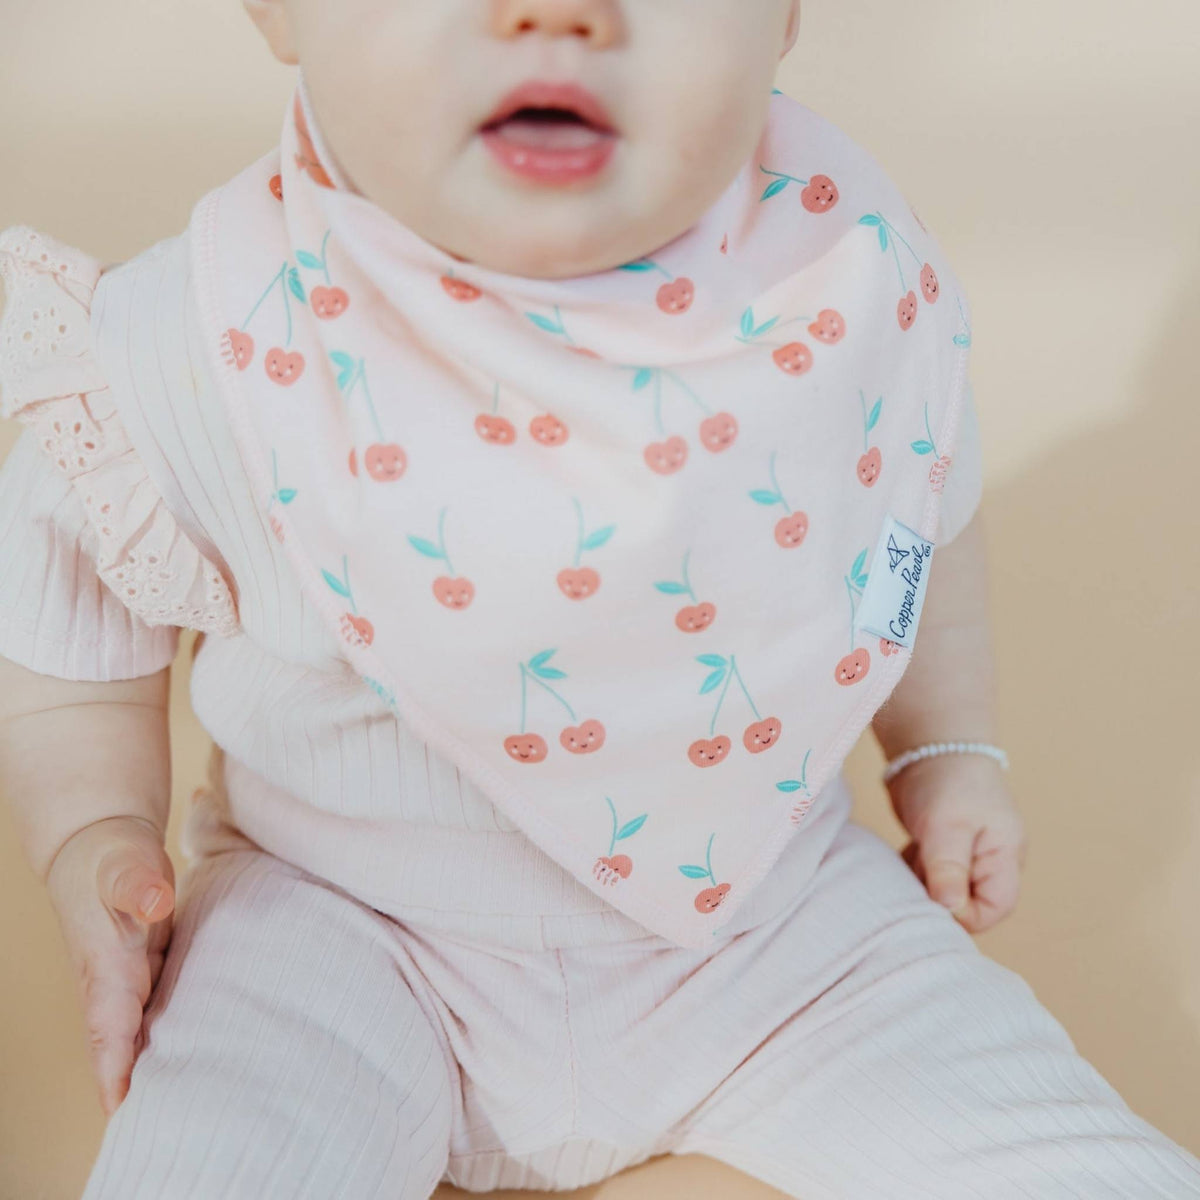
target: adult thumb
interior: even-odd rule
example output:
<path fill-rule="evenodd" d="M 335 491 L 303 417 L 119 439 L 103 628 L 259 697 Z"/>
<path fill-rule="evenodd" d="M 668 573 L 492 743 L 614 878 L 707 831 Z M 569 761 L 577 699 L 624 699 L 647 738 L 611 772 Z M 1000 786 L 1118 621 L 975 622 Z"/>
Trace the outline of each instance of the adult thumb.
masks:
<path fill-rule="evenodd" d="M 920 847 L 920 855 L 927 889 L 931 897 L 954 914 L 964 909 L 970 898 L 970 872 L 976 831 L 969 826 L 948 825 L 941 828 L 929 830 Z"/>
<path fill-rule="evenodd" d="M 147 921 L 157 922 L 169 915 L 174 907 L 174 889 L 168 877 L 165 862 L 165 850 L 152 851 L 148 848 L 126 846 L 109 854 L 101 864 L 100 879 L 101 892 L 113 908 Z"/>

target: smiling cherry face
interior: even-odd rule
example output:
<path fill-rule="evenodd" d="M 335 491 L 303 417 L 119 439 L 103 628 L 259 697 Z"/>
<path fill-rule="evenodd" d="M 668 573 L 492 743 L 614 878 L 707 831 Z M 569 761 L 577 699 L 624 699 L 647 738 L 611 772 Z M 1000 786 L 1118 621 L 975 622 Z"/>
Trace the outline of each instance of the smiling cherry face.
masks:
<path fill-rule="evenodd" d="M 374 631 L 371 622 L 365 618 L 351 613 L 343 613 L 340 624 L 343 637 L 353 645 L 360 646 L 370 645 L 373 641 Z"/>
<path fill-rule="evenodd" d="M 871 487 L 876 481 L 881 470 L 881 452 L 878 447 L 871 447 L 866 453 L 859 458 L 857 466 L 857 476 L 864 486 Z"/>
<path fill-rule="evenodd" d="M 562 593 L 570 599 L 576 600 L 586 598 L 594 594 L 600 583 L 600 576 L 595 570 L 589 567 L 581 568 L 564 568 L 557 574 L 557 582 Z"/>
<path fill-rule="evenodd" d="M 254 351 L 254 342 L 252 337 L 248 334 L 235 328 L 230 328 L 226 333 L 225 345 L 223 347 L 224 354 L 227 360 L 232 360 L 239 370 L 244 370 L 252 360 Z"/>
<path fill-rule="evenodd" d="M 817 339 L 827 344 L 836 344 L 845 336 L 846 328 L 844 319 L 837 310 L 829 309 L 819 311 L 817 320 L 808 326 L 809 332 Z"/>
<path fill-rule="evenodd" d="M 730 891 L 731 884 L 727 883 L 721 883 L 715 887 L 703 889 L 695 898 L 694 905 L 697 910 L 702 913 L 711 913 L 717 909 Z"/>
<path fill-rule="evenodd" d="M 910 290 L 905 297 L 900 300 L 897 307 L 898 321 L 902 330 L 909 330 L 916 320 L 918 308 L 916 294 Z"/>
<path fill-rule="evenodd" d="M 718 452 L 727 448 L 734 443 L 738 432 L 737 420 L 729 412 L 721 412 L 702 420 L 700 427 L 700 436 L 703 445 L 712 452 Z"/>
<path fill-rule="evenodd" d="M 444 290 L 452 299 L 462 302 L 469 302 L 477 300 L 481 297 L 482 293 L 480 289 L 464 280 L 449 276 L 441 276 L 441 283 Z"/>
<path fill-rule="evenodd" d="M 688 747 L 688 757 L 693 764 L 702 767 L 709 767 L 723 761 L 728 754 L 731 747 L 731 740 L 723 734 L 711 739 L 702 738 L 695 741 Z"/>
<path fill-rule="evenodd" d="M 546 742 L 541 736 L 535 733 L 512 734 L 505 739 L 504 746 L 510 758 L 517 762 L 528 763 L 537 763 L 542 761 L 547 757 L 548 749 Z"/>
<path fill-rule="evenodd" d="M 743 736 L 743 744 L 750 753 L 759 753 L 772 746 L 778 741 L 781 731 L 781 723 L 779 719 L 772 716 L 750 724 L 745 730 Z"/>
<path fill-rule="evenodd" d="M 801 203 L 806 210 L 813 213 L 825 213 L 837 204 L 839 197 L 838 189 L 830 177 L 823 174 L 817 174 L 812 176 L 808 185 L 801 191 Z"/>
<path fill-rule="evenodd" d="M 339 287 L 316 287 L 311 291 L 310 300 L 314 314 L 320 319 L 334 319 L 346 310 L 349 305 L 349 297 L 345 290 Z"/>
<path fill-rule="evenodd" d="M 811 350 L 801 342 L 793 342 L 778 348 L 774 351 L 772 357 L 777 366 L 786 373 L 797 376 L 802 375 L 812 368 L 813 362 L 813 356 Z"/>
<path fill-rule="evenodd" d="M 604 744 L 606 733 L 605 728 L 599 720 L 589 719 L 577 726 L 567 726 L 560 732 L 560 744 L 571 753 L 580 754 L 590 753 L 598 749 Z"/>
<path fill-rule="evenodd" d="M 298 352 L 289 352 L 280 347 L 274 347 L 266 353 L 264 364 L 267 376 L 274 382 L 283 386 L 289 386 L 299 379 L 304 369 L 305 361 L 302 354 Z"/>
<path fill-rule="evenodd" d="M 675 617 L 675 624 L 682 632 L 699 632 L 707 629 L 715 617 L 716 613 L 715 606 L 708 602 L 703 602 L 697 605 L 686 606 L 678 611 Z"/>
<path fill-rule="evenodd" d="M 795 548 L 802 544 L 807 533 L 809 524 L 807 516 L 804 512 L 796 512 L 780 519 L 776 524 L 774 534 L 777 544 L 784 548 Z"/>
<path fill-rule="evenodd" d="M 889 639 L 880 637 L 880 651 L 885 657 L 898 652 L 901 648 L 899 644 Z"/>
<path fill-rule="evenodd" d="M 930 264 L 925 263 L 921 272 L 921 283 L 923 292 L 927 302 L 932 303 L 936 302 L 940 294 L 939 282 L 936 273 Z"/>
<path fill-rule="evenodd" d="M 368 474 L 377 481 L 385 482 L 397 480 L 403 475 L 407 464 L 406 456 L 402 448 L 395 444 L 380 444 L 376 443 L 368 447 L 364 460 Z"/>
<path fill-rule="evenodd" d="M 531 434 L 536 441 L 543 445 L 554 446 L 560 445 L 568 439 L 568 428 L 561 420 L 550 414 L 544 414 L 535 417 L 531 420 L 529 428 Z"/>
<path fill-rule="evenodd" d="M 672 282 L 663 284 L 658 290 L 656 300 L 659 310 L 669 314 L 680 314 L 689 310 L 694 298 L 694 285 L 691 279 L 684 277 L 680 277 Z"/>
<path fill-rule="evenodd" d="M 502 416 L 486 414 L 480 414 L 475 418 L 474 427 L 481 439 L 492 444 L 503 445 L 513 444 L 516 437 L 516 431 L 512 423 Z"/>
<path fill-rule="evenodd" d="M 650 443 L 644 451 L 644 458 L 650 469 L 657 473 L 665 475 L 671 474 L 682 468 L 687 459 L 688 449 L 686 441 L 680 435 L 674 435 L 661 442 Z"/>
<path fill-rule="evenodd" d="M 465 577 L 450 577 L 445 575 L 437 577 L 432 586 L 434 595 L 443 606 L 455 610 L 463 609 L 470 604 L 475 594 L 475 589 L 471 580 Z"/>
<path fill-rule="evenodd" d="M 860 648 L 840 660 L 835 671 L 835 678 L 839 685 L 848 686 L 858 682 L 867 675 L 870 665 L 870 657 L 868 651 L 864 648 Z"/>

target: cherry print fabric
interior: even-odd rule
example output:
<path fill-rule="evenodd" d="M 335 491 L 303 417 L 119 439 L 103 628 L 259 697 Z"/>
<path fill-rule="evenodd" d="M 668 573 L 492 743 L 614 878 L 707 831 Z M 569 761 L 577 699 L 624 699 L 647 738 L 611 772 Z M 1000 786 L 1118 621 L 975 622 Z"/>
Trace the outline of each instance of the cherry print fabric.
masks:
<path fill-rule="evenodd" d="M 264 515 L 366 686 L 467 775 L 546 852 L 620 911 L 678 945 L 704 946 L 767 872 L 906 668 L 911 650 L 854 627 L 874 550 L 890 514 L 932 542 L 963 403 L 970 332 L 966 301 L 939 248 L 878 164 L 832 125 L 777 91 L 760 142 L 733 182 L 690 230 L 642 259 L 581 277 L 542 281 L 490 271 L 441 252 L 353 189 L 325 148 L 300 74 L 278 147 L 199 202 L 191 218 L 194 272 L 207 343 Z"/>

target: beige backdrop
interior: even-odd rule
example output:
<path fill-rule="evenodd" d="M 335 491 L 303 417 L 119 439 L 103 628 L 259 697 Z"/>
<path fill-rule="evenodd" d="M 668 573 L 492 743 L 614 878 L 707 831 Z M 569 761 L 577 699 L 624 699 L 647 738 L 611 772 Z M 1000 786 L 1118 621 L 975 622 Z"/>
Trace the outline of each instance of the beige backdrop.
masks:
<path fill-rule="evenodd" d="M 1200 308 L 1197 133 L 1200 118 L 1200 5 L 1194 0 L 809 0 L 798 45 L 782 68 L 779 86 L 841 124 L 889 166 L 953 260 L 974 307 L 974 372 L 987 469 L 985 504 L 1000 692 L 1000 728 L 1033 846 L 1020 911 L 980 945 L 1023 974 L 1091 1059 L 1140 1113 L 1200 1153 L 1200 776 L 1192 679 L 1200 677 L 1200 532 L 1194 496 L 1200 440 L 1196 361 Z M 277 137 L 294 72 L 273 62 L 234 0 L 0 0 L 0 227 L 24 221 L 113 263 L 183 229 L 195 200 L 264 152 Z M 89 1072 L 79 1010 L 53 915 L 3 820 L 0 824 L 0 1080 L 0 1200 L 78 1197 L 104 1123 Z M 586 1193 L 604 1199 L 775 1195 L 704 1159 L 658 1160 Z M 171 851 L 186 797 L 201 777 L 206 740 L 187 707 L 188 635 L 174 678 L 175 796 Z M 861 819 L 900 843 L 878 775 L 882 757 L 868 734 L 849 760 Z M 0 426 L 0 454 L 17 432 Z"/>

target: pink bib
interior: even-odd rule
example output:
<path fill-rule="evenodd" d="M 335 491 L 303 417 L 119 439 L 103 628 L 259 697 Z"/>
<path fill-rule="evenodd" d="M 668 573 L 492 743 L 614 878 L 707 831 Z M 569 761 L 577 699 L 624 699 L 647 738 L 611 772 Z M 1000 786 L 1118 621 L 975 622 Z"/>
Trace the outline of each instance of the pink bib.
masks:
<path fill-rule="evenodd" d="M 717 201 L 690 230 L 642 259 L 587 276 L 546 281 L 498 273 L 452 258 L 349 187 L 324 147 L 301 76 L 276 149 L 198 202 L 190 224 L 200 307 L 228 410 L 266 518 L 356 672 L 413 730 L 463 771 L 545 851 L 619 910 L 676 944 L 702 947 L 764 876 L 901 676 L 912 652 L 966 380 L 968 321 L 956 280 L 901 194 L 869 155 L 801 104 L 775 92 L 760 144 Z"/>

